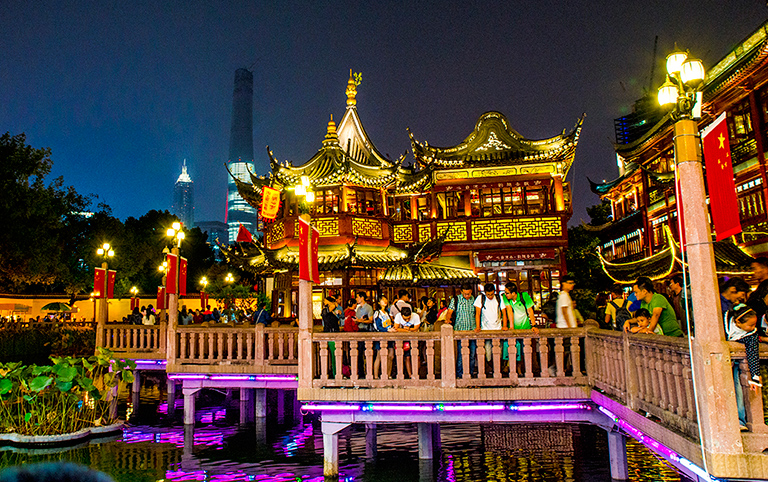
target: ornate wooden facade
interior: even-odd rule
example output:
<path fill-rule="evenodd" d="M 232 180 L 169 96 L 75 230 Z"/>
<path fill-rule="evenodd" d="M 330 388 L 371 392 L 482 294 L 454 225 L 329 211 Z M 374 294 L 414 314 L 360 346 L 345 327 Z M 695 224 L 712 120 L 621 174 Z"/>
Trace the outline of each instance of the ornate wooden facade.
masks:
<path fill-rule="evenodd" d="M 404 286 L 413 288 L 415 297 L 428 294 L 442 298 L 450 297 L 464 281 L 504 283 L 514 279 L 539 302 L 559 286 L 559 275 L 565 269 L 564 250 L 567 245 L 567 223 L 571 215 L 570 187 L 564 179 L 573 161 L 583 120 L 579 119 L 572 131 L 544 140 L 528 140 L 512 129 L 503 115 L 494 111 L 482 115 L 471 134 L 461 143 L 451 148 L 436 148 L 410 135 L 415 163 L 410 167 L 403 163 L 405 155 L 395 161 L 386 158 L 374 147 L 357 113 L 357 81 L 350 75 L 345 113 L 338 125 L 331 119 L 320 149 L 312 158 L 300 166 L 278 161 L 270 150 L 271 174 L 265 177 L 252 176 L 252 183 L 237 182 L 242 196 L 254 206 L 259 206 L 261 186 L 268 185 L 282 190 L 282 205 L 276 221 L 264 223 L 264 246 L 236 246 L 227 251 L 230 261 L 255 271 L 284 270 L 275 274 L 276 315 L 288 317 L 292 299 L 295 305 L 296 268 L 298 261 L 298 214 L 306 207 L 320 233 L 319 263 L 322 274 L 315 301 L 330 292 L 341 293 L 344 300 L 351 298 L 352 291 L 361 289 L 373 295 L 383 290 L 391 293 Z M 305 179 L 316 199 L 305 206 L 294 190 Z"/>
<path fill-rule="evenodd" d="M 607 262 L 621 264 L 648 259 L 669 246 L 665 231 L 671 232 L 675 240 L 679 242 L 674 176 L 673 121 L 670 115 L 647 98 L 636 103 L 636 113 L 617 120 L 617 143 L 616 148 L 619 177 L 611 181 L 592 184 L 593 191 L 612 204 L 613 221 L 599 228 L 602 255 Z M 734 241 L 748 253 L 756 256 L 768 254 L 768 217 L 764 206 L 768 191 L 766 173 L 766 144 L 768 137 L 768 23 L 764 23 L 708 71 L 703 90 L 702 119 L 698 122 L 701 130 L 723 112 L 727 113 L 734 177 L 738 195 L 743 232 Z M 742 266 L 741 271 L 749 269 Z"/>

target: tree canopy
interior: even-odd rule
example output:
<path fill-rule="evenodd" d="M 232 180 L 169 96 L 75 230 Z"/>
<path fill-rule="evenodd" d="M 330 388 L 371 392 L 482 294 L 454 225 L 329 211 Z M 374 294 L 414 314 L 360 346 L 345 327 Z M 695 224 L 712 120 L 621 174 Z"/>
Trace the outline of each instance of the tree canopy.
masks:
<path fill-rule="evenodd" d="M 157 268 L 163 261 L 163 249 L 172 245 L 165 231 L 177 218 L 167 211 L 152 210 L 138 218 L 130 217 L 123 222 L 112 216 L 111 208 L 99 203 L 94 212 L 88 212 L 96 197 L 80 195 L 60 177 L 49 182 L 45 179 L 51 173 L 52 162 L 50 148 L 37 149 L 27 145 L 24 133 L 14 136 L 7 133 L 0 137 L 0 213 L 5 229 L 0 229 L 0 291 L 8 293 L 65 293 L 72 296 L 93 290 L 93 268 L 103 261 L 96 251 L 106 241 L 114 247 L 115 256 L 109 260 L 109 268 L 117 270 L 115 297 L 125 297 L 131 286 L 137 286 L 142 293 L 154 293 L 162 278 Z M 188 261 L 188 291 L 196 290 L 196 281 L 214 265 L 214 254 L 200 228 L 186 228 L 181 253 Z"/>

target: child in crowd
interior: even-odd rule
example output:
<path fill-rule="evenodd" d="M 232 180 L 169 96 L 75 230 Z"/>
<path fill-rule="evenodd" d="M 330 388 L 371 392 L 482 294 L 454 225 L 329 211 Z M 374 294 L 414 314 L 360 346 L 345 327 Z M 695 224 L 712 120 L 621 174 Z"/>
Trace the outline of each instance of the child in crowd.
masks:
<path fill-rule="evenodd" d="M 377 332 L 390 332 L 394 331 L 394 324 L 389 313 L 388 299 L 385 295 L 381 295 L 379 299 L 379 305 L 377 311 L 374 312 L 373 317 L 374 327 Z M 375 354 L 375 359 L 373 368 L 374 372 L 374 377 L 378 378 L 381 366 L 381 347 L 379 341 L 373 341 L 373 347 Z M 395 345 L 394 341 L 388 341 L 387 346 L 386 375 L 381 378 L 390 378 L 391 372 L 391 363 L 394 356 Z"/>
<path fill-rule="evenodd" d="M 657 324 L 656 328 L 652 332 L 649 329 L 651 318 L 651 313 L 647 309 L 641 308 L 635 312 L 634 320 L 630 320 L 630 333 L 643 333 L 663 335 L 663 332 L 661 326 Z"/>
<path fill-rule="evenodd" d="M 735 341 L 745 345 L 746 358 L 748 363 L 750 374 L 749 384 L 750 390 L 757 390 L 762 386 L 759 371 L 759 348 L 758 333 L 756 328 L 757 320 L 757 314 L 753 309 L 744 304 L 736 304 L 724 316 L 724 320 L 726 336 L 729 341 Z M 748 430 L 746 423 L 746 412 L 743 400 L 743 394 L 739 377 L 740 372 L 738 362 L 733 362 L 733 374 L 740 425 L 742 431 Z"/>

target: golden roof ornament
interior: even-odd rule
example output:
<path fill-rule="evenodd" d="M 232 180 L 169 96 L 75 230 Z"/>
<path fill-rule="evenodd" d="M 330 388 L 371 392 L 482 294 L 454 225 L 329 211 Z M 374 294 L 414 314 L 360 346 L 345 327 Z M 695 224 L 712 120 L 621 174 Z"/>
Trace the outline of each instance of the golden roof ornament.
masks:
<path fill-rule="evenodd" d="M 346 106 L 356 106 L 356 100 L 357 86 L 361 84 L 362 74 L 360 73 L 353 73 L 352 69 L 350 69 L 350 75 L 348 83 L 346 90 L 347 99 Z"/>
<path fill-rule="evenodd" d="M 338 138 L 335 121 L 334 123 L 333 118 L 331 114 L 327 127 L 327 133 L 323 142 L 323 144 L 338 144 Z"/>

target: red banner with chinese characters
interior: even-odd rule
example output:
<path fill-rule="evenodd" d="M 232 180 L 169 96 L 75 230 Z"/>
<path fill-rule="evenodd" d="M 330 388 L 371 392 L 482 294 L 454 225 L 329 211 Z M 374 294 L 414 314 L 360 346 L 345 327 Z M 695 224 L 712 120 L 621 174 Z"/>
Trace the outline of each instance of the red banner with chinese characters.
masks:
<path fill-rule="evenodd" d="M 166 291 L 165 287 L 159 286 L 158 287 L 155 309 L 159 310 L 166 309 Z"/>
<path fill-rule="evenodd" d="M 299 236 L 300 244 L 299 275 L 300 279 L 319 283 L 318 256 L 319 232 L 315 227 L 310 225 L 305 219 L 299 217 Z"/>
<path fill-rule="evenodd" d="M 280 191 L 276 189 L 267 186 L 263 186 L 262 190 L 261 217 L 266 220 L 273 220 L 276 218 L 280 204 Z"/>
<path fill-rule="evenodd" d="M 724 111 L 705 131 L 702 136 L 703 153 L 705 161 L 707 186 L 710 199 L 710 208 L 717 241 L 727 238 L 742 231 L 740 220 L 738 202 L 734 180 L 726 116 Z"/>
<path fill-rule="evenodd" d="M 168 269 L 166 279 L 166 290 L 168 294 L 176 294 L 178 285 L 178 256 L 174 254 L 168 254 L 167 257 Z"/>
<path fill-rule="evenodd" d="M 201 309 L 205 310 L 207 306 L 208 302 L 208 294 L 204 292 L 201 292 L 200 295 L 201 305 Z"/>
<path fill-rule="evenodd" d="M 187 273 L 188 263 L 186 258 L 180 257 L 179 264 L 179 270 L 178 287 L 179 295 L 183 296 L 187 294 Z"/>
<path fill-rule="evenodd" d="M 104 268 L 95 268 L 94 277 L 94 286 L 93 290 L 94 294 L 94 298 L 102 298 L 106 295 L 105 290 L 105 278 L 106 274 Z"/>
<path fill-rule="evenodd" d="M 114 298 L 114 289 L 116 274 L 116 270 L 109 270 L 107 276 L 107 298 L 110 299 Z"/>

